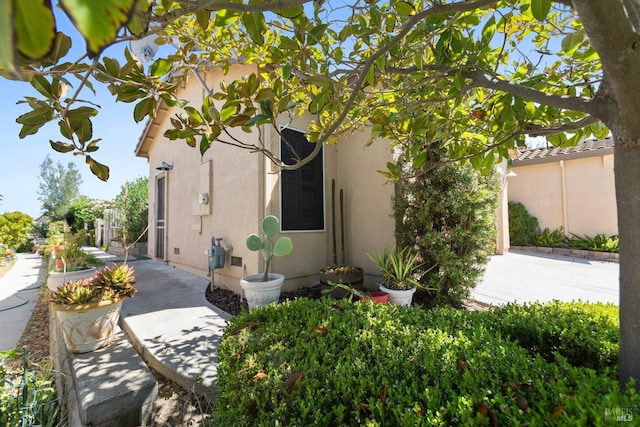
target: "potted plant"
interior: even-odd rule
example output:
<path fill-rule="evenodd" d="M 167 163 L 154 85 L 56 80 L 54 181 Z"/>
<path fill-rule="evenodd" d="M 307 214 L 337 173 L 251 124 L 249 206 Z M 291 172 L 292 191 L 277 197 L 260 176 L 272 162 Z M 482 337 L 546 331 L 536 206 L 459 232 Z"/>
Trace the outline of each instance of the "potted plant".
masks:
<path fill-rule="evenodd" d="M 347 284 L 331 282 L 328 283 L 328 288 L 322 290 L 321 293 L 325 294 L 329 293 L 334 294 L 335 290 L 340 290 L 348 295 L 349 295 L 349 302 L 354 295 L 360 301 L 368 301 L 381 304 L 388 304 L 389 296 L 386 292 L 380 291 L 367 291 L 356 288 Z"/>
<path fill-rule="evenodd" d="M 338 299 L 346 297 L 349 293 L 347 290 L 341 287 L 331 286 L 330 283 L 341 283 L 348 286 L 364 290 L 364 272 L 362 268 L 346 264 L 345 247 L 344 216 L 344 196 L 343 189 L 340 189 L 339 198 L 340 220 L 340 238 L 342 254 L 341 265 L 338 264 L 336 230 L 335 199 L 335 179 L 332 179 L 332 231 L 333 253 L 333 265 L 328 266 L 321 269 L 319 279 L 321 286 L 325 291 L 329 292 L 331 296 Z"/>
<path fill-rule="evenodd" d="M 86 353 L 108 345 L 111 341 L 119 319 L 122 302 L 126 297 L 132 297 L 136 292 L 135 284 L 134 269 L 126 264 L 113 264 L 112 267 L 105 267 L 100 270 L 91 278 L 85 278 L 68 282 L 53 292 L 50 298 L 52 310 L 54 310 L 61 327 L 64 340 L 69 352 L 74 353 Z"/>
<path fill-rule="evenodd" d="M 279 221 L 275 216 L 271 215 L 264 218 L 262 224 L 262 228 L 265 236 L 263 240 L 256 234 L 251 234 L 246 241 L 247 248 L 252 251 L 261 251 L 265 262 L 265 269 L 263 273 L 244 277 L 239 281 L 243 290 L 248 303 L 249 309 L 266 305 L 278 300 L 284 280 L 284 276 L 280 274 L 269 273 L 269 270 L 273 256 L 281 257 L 290 254 L 293 248 L 292 240 L 288 237 L 281 237 L 274 243 L 272 240 L 279 230 Z"/>
<path fill-rule="evenodd" d="M 412 301 L 413 295 L 419 285 L 417 274 L 424 264 L 419 262 L 418 254 L 412 251 L 408 248 L 399 249 L 395 248 L 388 248 L 383 251 L 379 251 L 373 255 L 367 254 L 370 259 L 380 269 L 383 279 L 383 283 L 379 285 L 380 290 L 389 294 L 389 303 L 399 305 L 410 306 Z"/>
<path fill-rule="evenodd" d="M 96 272 L 96 267 L 103 264 L 95 256 L 87 253 L 76 245 L 71 245 L 61 250 L 56 256 L 56 266 L 49 273 L 47 280 L 47 285 L 50 290 L 54 291 L 60 286 L 69 281 L 92 277 Z M 57 261 L 60 261 L 60 265 L 58 265 Z"/>

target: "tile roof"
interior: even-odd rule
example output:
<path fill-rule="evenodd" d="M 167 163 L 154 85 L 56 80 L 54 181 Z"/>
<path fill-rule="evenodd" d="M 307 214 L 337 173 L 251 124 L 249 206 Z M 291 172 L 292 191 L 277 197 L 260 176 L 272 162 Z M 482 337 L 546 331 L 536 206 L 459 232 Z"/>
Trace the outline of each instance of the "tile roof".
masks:
<path fill-rule="evenodd" d="M 614 139 L 610 137 L 600 140 L 587 140 L 575 146 L 560 148 L 561 147 L 537 148 L 530 149 L 526 148 L 520 148 L 516 150 L 516 156 L 513 163 L 533 163 L 537 161 L 551 161 L 562 160 L 558 157 L 573 155 L 570 157 L 587 157 L 597 155 L 609 154 L 611 153 L 595 152 L 602 150 L 613 151 Z"/>

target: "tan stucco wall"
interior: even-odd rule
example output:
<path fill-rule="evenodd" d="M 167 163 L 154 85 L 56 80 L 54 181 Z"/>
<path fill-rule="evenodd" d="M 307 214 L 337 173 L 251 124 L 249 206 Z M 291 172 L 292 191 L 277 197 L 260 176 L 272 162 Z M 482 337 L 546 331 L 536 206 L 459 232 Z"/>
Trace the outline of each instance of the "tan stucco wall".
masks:
<path fill-rule="evenodd" d="M 348 264 L 360 266 L 364 269 L 367 285 L 378 281 L 379 270 L 369 259 L 366 254 L 395 245 L 395 221 L 392 214 L 392 197 L 395 191 L 393 183 L 386 183 L 386 178 L 377 170 L 386 170 L 386 163 L 393 160 L 390 144 L 384 141 L 376 141 L 371 145 L 365 148 L 369 135 L 365 131 L 350 134 L 336 146 L 337 156 L 337 171 L 336 188 L 344 188 L 345 210 L 345 232 L 346 260 Z M 340 246 L 339 218 L 337 237 Z"/>
<path fill-rule="evenodd" d="M 554 230 L 562 226 L 567 234 L 572 233 L 591 236 L 600 233 L 611 235 L 617 234 L 617 217 L 613 165 L 613 155 L 607 155 L 515 167 L 513 169 L 517 176 L 508 178 L 508 190 L 509 200 L 523 203 L 529 212 L 538 218 L 541 229 L 547 228 Z"/>
<path fill-rule="evenodd" d="M 155 184 L 157 176 L 166 176 L 167 200 L 166 260 L 169 264 L 205 277 L 208 269 L 208 259 L 204 252 L 209 247 L 212 236 L 224 238 L 223 245 L 232 249 L 228 255 L 242 259 L 242 267 L 231 266 L 228 257 L 225 267 L 214 272 L 214 282 L 240 293 L 239 278 L 246 274 L 255 274 L 262 270 L 263 263 L 257 252 L 246 250 L 245 241 L 248 234 L 261 232 L 261 220 L 266 215 L 272 214 L 280 217 L 279 176 L 273 164 L 261 155 L 217 142 L 202 156 L 197 148 L 188 147 L 184 141 L 169 141 L 162 134 L 170 125 L 169 118 L 176 113 L 170 110 L 160 113 L 141 153 L 148 153 L 150 180 L 150 206 L 155 206 Z M 393 220 L 391 210 L 392 185 L 384 185 L 385 178 L 375 171 L 384 168 L 391 155 L 387 144 L 381 142 L 364 149 L 367 137 L 363 132 L 347 136 L 338 146 L 324 146 L 325 180 L 325 231 L 285 233 L 293 239 L 294 249 L 292 254 L 284 258 L 274 258 L 271 271 L 284 274 L 287 278 L 285 290 L 317 283 L 319 270 L 330 263 L 332 258 L 330 196 L 332 178 L 337 178 L 337 187 L 345 190 L 345 201 L 347 262 L 365 267 L 367 274 L 378 273 L 366 256 L 366 252 L 393 245 Z M 180 97 L 193 100 L 193 106 L 198 108 L 203 89 L 195 78 L 191 78 Z M 277 153 L 279 140 L 277 133 L 265 126 L 262 139 Z M 153 256 L 155 245 L 155 209 L 150 209 L 150 223 L 149 254 Z M 284 118 L 281 123 L 302 131 L 308 128 L 308 116 L 290 122 Z M 253 66 L 233 66 L 230 78 L 236 78 L 253 71 Z M 236 136 L 246 142 L 258 141 L 259 132 L 245 133 L 238 129 Z M 215 87 L 223 76 L 218 71 L 210 71 L 207 76 L 209 85 L 213 80 Z M 198 194 L 209 192 L 210 200 L 208 205 L 198 204 Z M 174 165 L 172 170 L 164 172 L 155 169 L 163 161 Z"/>

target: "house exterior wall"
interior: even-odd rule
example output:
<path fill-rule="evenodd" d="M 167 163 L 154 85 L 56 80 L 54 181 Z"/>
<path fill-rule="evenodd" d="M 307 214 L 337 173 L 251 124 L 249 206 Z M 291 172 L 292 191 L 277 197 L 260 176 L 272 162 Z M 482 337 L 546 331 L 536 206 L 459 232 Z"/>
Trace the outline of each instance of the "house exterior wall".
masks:
<path fill-rule="evenodd" d="M 617 214 L 613 167 L 613 155 L 600 155 L 590 157 L 518 166 L 514 165 L 513 170 L 517 176 L 508 177 L 508 189 L 509 201 L 521 202 L 533 216 L 537 217 L 541 229 L 547 228 L 554 230 L 562 226 L 567 235 L 573 234 L 593 236 L 599 233 L 614 235 L 618 233 L 617 224 Z"/>
<path fill-rule="evenodd" d="M 392 208 L 392 198 L 395 193 L 394 185 L 377 171 L 386 169 L 386 163 L 393 160 L 390 144 L 378 140 L 368 147 L 364 147 L 370 137 L 365 131 L 351 134 L 336 146 L 337 162 L 336 187 L 344 190 L 346 264 L 361 266 L 365 272 L 365 283 L 371 285 L 379 281 L 379 269 L 368 259 L 367 254 L 395 245 L 395 221 Z M 338 223 L 337 238 L 340 247 L 339 218 Z"/>
<path fill-rule="evenodd" d="M 211 237 L 223 238 L 222 246 L 228 248 L 225 268 L 214 270 L 213 283 L 240 293 L 239 279 L 244 275 L 262 272 L 263 262 L 258 253 L 249 251 L 244 242 L 250 233 L 262 234 L 261 222 L 265 215 L 280 216 L 279 175 L 274 164 L 260 154 L 216 142 L 202 157 L 198 148 L 188 147 L 184 141 L 170 141 L 162 135 L 170 126 L 170 117 L 176 113 L 165 107 L 157 116 L 139 145 L 138 155 L 148 157 L 150 178 L 149 217 L 151 227 L 149 235 L 149 255 L 153 257 L 156 244 L 155 222 L 157 209 L 156 181 L 163 176 L 166 180 L 166 207 L 165 262 L 203 277 L 208 274 L 208 257 L 204 252 L 211 246 Z M 377 274 L 377 270 L 366 257 L 366 253 L 393 244 L 393 220 L 391 210 L 392 185 L 384 185 L 385 179 L 375 170 L 383 169 L 391 157 L 387 144 L 381 143 L 362 149 L 368 138 L 364 133 L 350 135 L 337 146 L 325 145 L 324 150 L 325 228 L 319 231 L 281 233 L 292 238 L 295 250 L 285 258 L 273 258 L 271 271 L 286 275 L 285 290 L 318 283 L 318 270 L 332 262 L 331 211 L 331 179 L 336 178 L 338 188 L 344 188 L 348 262 L 364 267 L 367 274 Z M 235 136 L 248 143 L 257 142 L 260 137 L 273 152 L 278 152 L 279 136 L 269 125 L 259 132 L 246 133 L 239 129 Z M 179 96 L 191 100 L 196 108 L 202 96 L 202 88 L 196 79 L 192 78 Z M 291 123 L 288 117 L 280 123 L 302 132 L 308 129 L 309 117 L 297 118 Z M 255 67 L 248 65 L 233 66 L 229 78 L 236 78 L 254 71 Z M 223 75 L 214 69 L 206 74 L 207 83 L 216 87 Z M 161 171 L 155 168 L 163 162 L 173 163 L 173 170 Z M 198 203 L 198 195 L 209 193 L 209 204 Z M 229 265 L 231 258 L 241 259 L 240 266 Z"/>

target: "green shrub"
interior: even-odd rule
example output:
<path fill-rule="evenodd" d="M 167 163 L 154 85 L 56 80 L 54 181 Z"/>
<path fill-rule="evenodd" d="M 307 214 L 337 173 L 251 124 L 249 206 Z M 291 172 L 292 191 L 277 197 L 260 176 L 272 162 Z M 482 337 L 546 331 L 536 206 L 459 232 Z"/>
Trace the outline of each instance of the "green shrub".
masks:
<path fill-rule="evenodd" d="M 593 237 L 587 236 L 581 236 L 571 233 L 573 237 L 569 242 L 570 246 L 575 249 L 597 251 L 610 252 L 619 253 L 619 238 L 617 235 L 611 236 L 606 236 L 603 232 Z"/>
<path fill-rule="evenodd" d="M 495 176 L 483 176 L 468 164 L 446 163 L 440 165 L 428 173 L 397 183 L 394 207 L 396 218 L 396 243 L 398 247 L 416 248 L 425 270 L 434 267 L 421 276 L 420 282 L 425 290 L 418 290 L 417 300 L 425 300 L 429 304 L 454 304 L 467 297 L 479 277 L 483 274 L 490 256 L 495 253 L 496 216 L 495 211 L 498 203 L 499 187 Z M 425 298 L 419 294 L 427 294 Z"/>
<path fill-rule="evenodd" d="M 612 308 L 604 306 L 550 304 L 518 308 L 513 305 L 493 312 L 470 312 L 444 307 L 428 311 L 395 306 L 330 300 L 314 301 L 300 299 L 243 313 L 231 320 L 225 332 L 219 355 L 217 405 L 213 415 L 213 425 L 252 426 L 256 425 L 307 426 L 365 425 L 369 426 L 530 425 L 603 425 L 606 408 L 637 408 L 640 402 L 634 383 L 620 392 L 614 366 L 607 366 L 605 361 L 578 360 L 578 352 L 594 345 L 599 349 L 617 351 L 617 338 L 612 335 Z M 539 348 L 559 348 L 551 361 L 530 344 L 523 346 L 518 339 L 526 335 L 545 335 L 535 329 L 536 322 L 540 331 L 559 328 L 560 343 L 548 346 L 543 338 Z M 517 321 L 519 315 L 528 318 L 520 327 Z M 588 322 L 582 325 L 566 324 L 578 320 Z M 571 344 L 578 347 L 572 356 Z M 521 327 L 530 332 L 518 333 Z M 597 369 L 586 367 L 594 363 Z"/>
<path fill-rule="evenodd" d="M 509 231 L 510 241 L 512 245 L 519 246 L 527 246 L 535 244 L 535 237 L 538 232 L 539 234 L 539 226 L 537 218 L 530 214 L 522 203 L 518 202 L 508 202 Z"/>
<path fill-rule="evenodd" d="M 545 228 L 542 233 L 537 233 L 534 237 L 535 244 L 538 246 L 549 247 L 568 247 L 568 240 L 564 233 L 563 227 L 561 227 L 551 232 L 549 228 Z"/>

